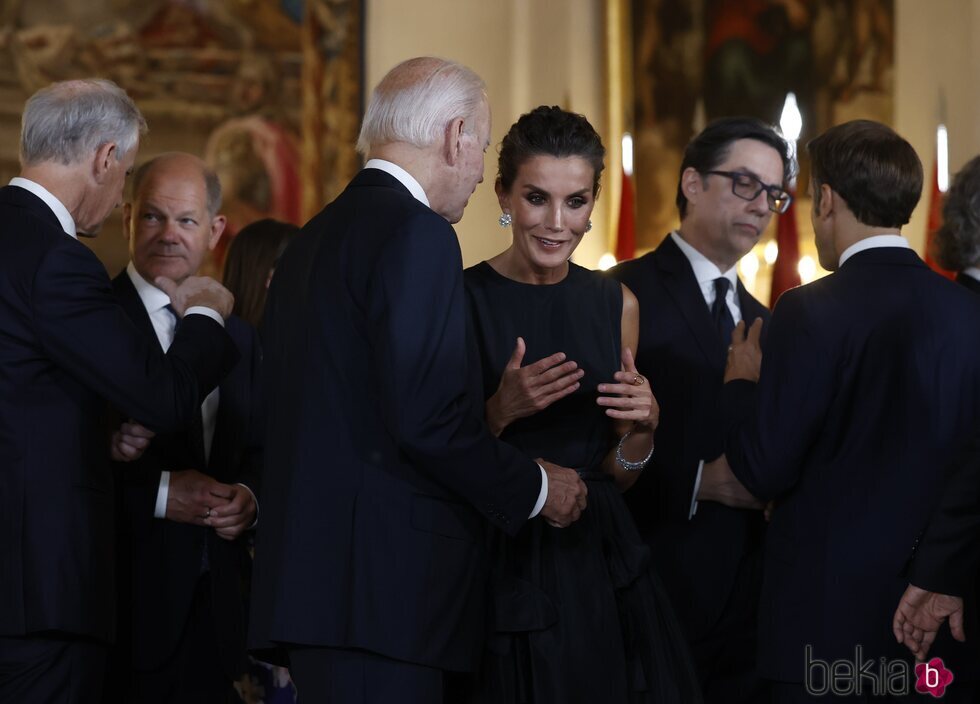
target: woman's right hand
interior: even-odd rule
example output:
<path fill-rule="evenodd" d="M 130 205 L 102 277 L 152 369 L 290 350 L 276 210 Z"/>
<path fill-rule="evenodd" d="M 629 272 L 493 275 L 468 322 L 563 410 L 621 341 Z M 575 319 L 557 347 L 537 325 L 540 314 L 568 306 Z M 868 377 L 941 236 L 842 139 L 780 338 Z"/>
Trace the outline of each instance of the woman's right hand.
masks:
<path fill-rule="evenodd" d="M 527 348 L 522 337 L 518 337 L 514 351 L 504 370 L 497 390 L 486 403 L 486 418 L 492 432 L 497 436 L 511 423 L 518 419 L 532 415 L 546 408 L 556 401 L 579 389 L 579 380 L 584 374 L 575 361 L 565 361 L 565 353 L 558 352 L 524 367 L 520 366 Z"/>

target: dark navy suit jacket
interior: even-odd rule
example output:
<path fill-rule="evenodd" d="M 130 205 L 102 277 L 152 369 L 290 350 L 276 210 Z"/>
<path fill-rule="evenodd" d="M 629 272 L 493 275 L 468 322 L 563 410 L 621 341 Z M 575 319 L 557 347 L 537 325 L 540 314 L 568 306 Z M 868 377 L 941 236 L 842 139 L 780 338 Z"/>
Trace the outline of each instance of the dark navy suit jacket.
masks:
<path fill-rule="evenodd" d="M 104 267 L 87 247 L 64 233 L 55 215 L 40 199 L 24 189 L 10 186 L 0 189 L 0 363 L 0 635 L 21 635 L 43 631 L 61 631 L 111 641 L 115 628 L 113 476 L 109 466 L 106 400 L 154 431 L 175 430 L 189 423 L 202 400 L 237 357 L 230 339 L 219 324 L 202 315 L 188 316 L 167 355 L 132 324 L 114 297 Z"/>
<path fill-rule="evenodd" d="M 892 247 L 857 252 L 834 274 L 783 294 L 774 311 L 759 384 L 739 380 L 725 385 L 726 418 L 731 422 L 726 451 L 736 477 L 757 497 L 778 502 L 766 536 L 764 578 L 760 613 L 760 670 L 770 678 L 790 682 L 803 681 L 805 644 L 812 645 L 813 658 L 854 660 L 855 646 L 861 645 L 866 659 L 909 657 L 891 634 L 891 618 L 907 583 L 904 571 L 914 545 L 943 489 L 950 459 L 967 440 L 980 414 L 980 299 L 930 271 L 912 250 Z M 937 642 L 932 651 L 949 662 L 961 662 L 962 648 Z M 967 673 L 960 665 L 950 667 L 959 676 Z"/>
<path fill-rule="evenodd" d="M 237 677 L 246 667 L 245 636 L 245 586 L 251 563 L 243 537 L 230 542 L 218 537 L 213 529 L 153 518 L 161 471 L 196 469 L 224 483 L 245 483 L 258 497 L 261 456 L 259 381 L 261 354 L 256 330 L 236 316 L 229 317 L 224 324 L 241 357 L 222 381 L 209 462 L 204 459 L 202 441 L 192 439 L 190 433 L 202 434 L 201 425 L 193 424 L 193 429 L 156 436 L 140 460 L 117 466 L 123 489 L 123 563 L 128 566 L 127 582 L 132 596 L 130 613 L 123 616 L 134 664 L 141 668 L 157 668 L 172 656 L 184 631 L 201 571 L 203 552 L 207 543 L 207 560 L 211 577 L 212 609 L 220 647 L 219 656 L 229 677 Z M 112 281 L 114 293 L 132 321 L 152 341 L 158 340 L 147 311 L 125 270 Z"/>
<path fill-rule="evenodd" d="M 610 273 L 633 291 L 640 304 L 640 333 L 636 357 L 639 371 L 649 379 L 662 411 L 653 460 L 625 497 L 643 537 L 653 548 L 658 569 L 689 639 L 697 639 L 709 632 L 727 604 L 739 570 L 761 547 L 763 524 L 761 512 L 729 508 L 713 502 L 701 502 L 694 517 L 688 520 L 699 460 L 711 461 L 724 452 L 724 430 L 719 404 L 728 342 L 720 340 L 692 267 L 670 235 L 653 252 L 615 267 Z M 769 319 L 769 311 L 739 284 L 737 293 L 743 318 L 749 324 L 756 318 Z"/>
<path fill-rule="evenodd" d="M 489 434 L 480 418 L 479 374 L 468 366 L 461 254 L 454 230 L 445 220 L 413 198 L 395 178 L 377 169 L 360 171 L 342 194 L 304 227 L 278 265 L 265 313 L 265 391 L 269 400 L 262 515 L 257 538 L 251 625 L 254 640 L 364 649 L 390 657 L 446 669 L 463 670 L 475 668 L 483 645 L 487 559 L 483 543 L 487 520 L 513 535 L 528 520 L 541 486 L 538 466 Z"/>

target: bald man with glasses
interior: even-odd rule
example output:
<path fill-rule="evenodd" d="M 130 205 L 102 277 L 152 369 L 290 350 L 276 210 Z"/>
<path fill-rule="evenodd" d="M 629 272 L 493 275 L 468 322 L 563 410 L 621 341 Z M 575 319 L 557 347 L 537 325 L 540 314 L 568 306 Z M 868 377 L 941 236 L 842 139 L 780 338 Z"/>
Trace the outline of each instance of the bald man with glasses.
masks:
<path fill-rule="evenodd" d="M 787 143 L 771 127 L 753 118 L 739 117 L 716 120 L 688 144 L 680 170 L 677 197 L 681 223 L 652 253 L 614 268 L 611 273 L 635 292 L 640 304 L 640 335 L 636 358 L 639 371 L 649 379 L 663 410 L 653 462 L 625 496 L 640 530 L 651 548 L 694 655 L 707 702 L 765 702 L 765 692 L 755 666 L 755 617 L 760 586 L 761 546 L 765 523 L 759 502 L 734 479 L 723 453 L 723 429 L 718 409 L 727 349 L 737 322 L 769 319 L 769 311 L 746 291 L 737 277 L 735 265 L 757 242 L 774 214 L 785 212 L 791 200 L 786 188 L 793 171 Z"/>

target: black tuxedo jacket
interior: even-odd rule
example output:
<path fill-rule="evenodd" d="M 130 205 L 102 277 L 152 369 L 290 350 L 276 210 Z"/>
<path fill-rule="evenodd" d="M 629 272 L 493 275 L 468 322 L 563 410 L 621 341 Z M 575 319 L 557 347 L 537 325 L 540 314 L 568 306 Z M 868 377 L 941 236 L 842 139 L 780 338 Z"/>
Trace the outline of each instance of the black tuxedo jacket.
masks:
<path fill-rule="evenodd" d="M 969 436 L 980 414 L 980 302 L 959 286 L 931 272 L 911 249 L 877 248 L 856 253 L 834 274 L 783 294 L 774 312 L 758 385 L 739 380 L 724 386 L 726 418 L 731 422 L 727 451 L 734 473 L 756 497 L 778 501 L 766 538 L 764 576 L 760 615 L 760 666 L 765 676 L 793 683 L 804 679 L 804 645 L 811 644 L 813 657 L 829 660 L 854 657 L 855 645 L 862 645 L 865 659 L 908 657 L 891 634 L 892 615 L 907 584 L 904 570 L 914 543 L 943 489 L 950 460 Z M 977 657 L 964 661 L 962 647 L 937 643 L 932 651 L 949 662 L 977 665 Z M 949 666 L 960 678 L 968 673 L 960 664 Z"/>
<path fill-rule="evenodd" d="M 113 485 L 106 430 L 106 400 L 157 432 L 179 429 L 191 421 L 198 406 L 236 357 L 233 345 L 221 326 L 203 315 L 188 316 L 167 356 L 132 324 L 114 298 L 104 267 L 87 247 L 64 233 L 56 217 L 40 199 L 21 187 L 0 188 L 0 362 L 0 635 L 20 635 L 42 631 L 62 631 L 111 641 L 115 628 Z"/>
<path fill-rule="evenodd" d="M 956 282 L 963 286 L 972 292 L 980 295 L 980 281 L 973 277 L 963 273 L 959 273 L 956 277 Z"/>
<path fill-rule="evenodd" d="M 196 423 L 188 430 L 156 436 L 140 460 L 116 466 L 123 488 L 123 520 L 121 545 L 128 551 L 121 561 L 130 569 L 126 578 L 131 601 L 130 615 L 122 615 L 135 666 L 142 669 L 160 667 L 174 652 L 184 630 L 202 567 L 202 553 L 206 547 L 211 578 L 212 608 L 221 649 L 219 654 L 228 675 L 233 678 L 245 670 L 245 596 L 242 588 L 248 577 L 251 561 L 243 538 L 230 542 L 220 538 L 212 529 L 153 518 L 161 471 L 196 469 L 226 484 L 243 483 L 257 495 L 261 461 L 259 393 L 260 347 L 255 329 L 234 315 L 224 323 L 241 357 L 219 386 L 219 399 L 209 463 L 204 460 L 201 426 Z M 152 342 L 158 340 L 147 312 L 128 274 L 124 271 L 112 281 L 114 293 L 131 320 Z"/>
<path fill-rule="evenodd" d="M 980 433 L 976 433 L 969 447 L 953 461 L 951 468 L 952 476 L 944 491 L 944 497 L 919 541 L 909 575 L 911 583 L 931 591 L 968 598 L 966 616 L 971 617 L 969 599 L 976 599 L 976 604 L 980 604 L 976 589 L 979 585 L 977 578 L 980 561 Z M 980 281 L 961 272 L 955 280 L 973 293 L 980 294 Z M 976 625 L 966 624 L 967 632 L 976 632 Z M 973 624 L 979 623 L 974 605 L 972 617 Z"/>
<path fill-rule="evenodd" d="M 950 479 L 945 488 L 943 498 L 918 542 L 909 573 L 909 582 L 922 588 L 939 593 L 956 595 L 966 599 L 966 616 L 972 623 L 965 624 L 968 636 L 977 633 L 976 627 L 980 622 L 976 615 L 977 593 L 977 574 L 980 567 L 980 433 L 976 433 L 970 445 L 952 464 Z"/>
<path fill-rule="evenodd" d="M 257 537 L 251 624 L 254 639 L 359 649 L 439 668 L 461 670 L 475 667 L 483 642 L 487 561 L 483 544 L 486 519 L 512 535 L 528 520 L 541 486 L 538 466 L 489 434 L 480 418 L 479 373 L 469 368 L 466 350 L 466 320 L 460 249 L 453 229 L 386 172 L 367 168 L 357 175 L 342 194 L 304 227 L 278 265 L 264 316 L 265 384 L 269 407 L 262 517 Z"/>
<path fill-rule="evenodd" d="M 625 497 L 639 529 L 654 551 L 659 572 L 689 638 L 695 640 L 706 634 L 722 614 L 741 566 L 761 546 L 763 522 L 760 512 L 734 509 L 710 502 L 700 502 L 695 517 L 688 519 L 699 461 L 711 461 L 724 452 L 724 429 L 719 406 L 728 342 L 720 339 L 690 263 L 669 235 L 654 252 L 616 266 L 610 273 L 634 292 L 640 304 L 640 334 L 636 357 L 639 371 L 651 381 L 651 387 L 661 408 L 661 421 L 656 434 L 656 449 L 652 461 Z M 737 292 L 741 312 L 748 325 L 757 317 L 767 322 L 770 312 L 738 283 Z"/>

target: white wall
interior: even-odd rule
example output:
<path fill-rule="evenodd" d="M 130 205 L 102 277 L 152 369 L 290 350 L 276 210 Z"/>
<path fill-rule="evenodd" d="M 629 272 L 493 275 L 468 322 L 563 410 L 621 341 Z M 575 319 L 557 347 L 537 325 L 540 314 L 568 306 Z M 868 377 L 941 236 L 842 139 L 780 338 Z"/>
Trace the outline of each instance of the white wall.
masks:
<path fill-rule="evenodd" d="M 919 252 L 923 252 L 935 156 L 935 132 L 939 117 L 939 91 L 944 91 L 946 106 L 946 123 L 949 133 L 949 166 L 952 175 L 980 150 L 980 53 L 973 39 L 980 31 L 980 0 L 896 0 L 895 127 L 914 147 L 922 160 L 926 178 L 923 197 L 904 232 Z"/>
<path fill-rule="evenodd" d="M 485 180 L 471 200 L 463 219 L 457 226 L 466 266 L 490 257 L 504 249 L 510 242 L 510 232 L 498 226 L 499 209 L 493 191 L 497 149 L 506 130 L 521 114 L 540 104 L 555 104 L 585 114 L 601 133 L 604 123 L 603 93 L 602 0 L 428 0 L 416 2 L 405 0 L 366 0 L 366 62 L 365 81 L 369 91 L 397 62 L 417 55 L 436 55 L 456 60 L 472 68 L 486 81 L 493 114 L 492 146 L 487 155 Z M 593 267 L 606 248 L 605 218 L 600 208 L 607 206 L 601 200 L 593 219 L 597 226 L 584 240 L 574 258 L 583 265 Z"/>
<path fill-rule="evenodd" d="M 433 54 L 458 60 L 476 70 L 487 81 L 494 117 L 493 148 L 487 157 L 485 183 L 478 189 L 457 229 L 467 266 L 496 253 L 507 245 L 510 235 L 495 224 L 499 212 L 492 190 L 497 146 L 508 126 L 522 113 L 542 103 L 555 104 L 586 114 L 601 133 L 605 128 L 603 0 L 367 0 L 366 84 L 371 88 L 396 62 L 416 55 Z M 923 161 L 926 177 L 923 198 L 904 232 L 921 253 L 924 240 L 934 155 L 934 141 L 940 86 L 945 94 L 950 145 L 950 169 L 953 173 L 980 150 L 980 51 L 972 38 L 980 35 L 980 0 L 896 0 L 895 128 L 913 144 Z M 593 217 L 596 227 L 584 240 L 575 257 L 578 262 L 592 267 L 608 246 L 604 208 L 615 206 L 610 188 Z M 809 227 L 801 230 L 801 239 L 810 239 Z"/>

